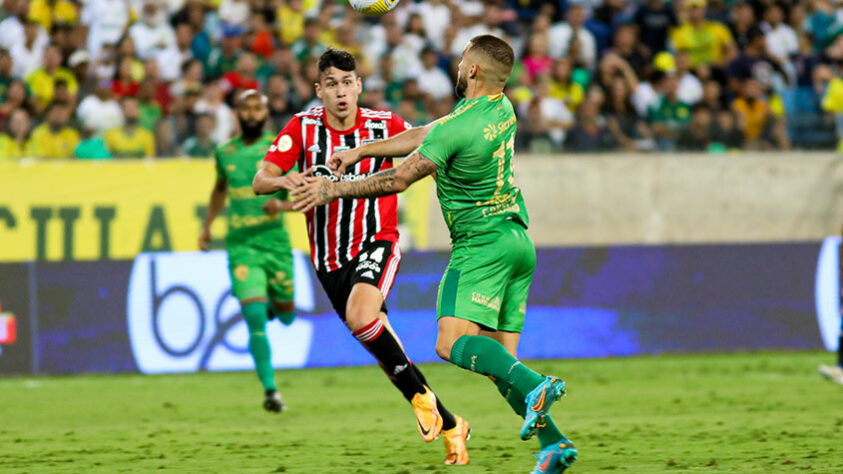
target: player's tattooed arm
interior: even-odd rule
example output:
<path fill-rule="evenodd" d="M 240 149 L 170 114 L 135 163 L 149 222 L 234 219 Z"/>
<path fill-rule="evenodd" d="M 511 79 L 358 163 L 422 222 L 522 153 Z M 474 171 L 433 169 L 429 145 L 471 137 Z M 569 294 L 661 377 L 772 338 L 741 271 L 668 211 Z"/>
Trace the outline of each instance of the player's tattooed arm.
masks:
<path fill-rule="evenodd" d="M 292 197 L 295 210 L 306 212 L 317 206 L 323 205 L 339 198 L 366 198 L 379 197 L 402 192 L 415 182 L 435 172 L 439 168 L 436 164 L 416 151 L 401 163 L 398 167 L 381 171 L 362 180 L 355 181 L 334 183 L 325 178 L 311 179 L 308 185 L 295 190 Z"/>
<path fill-rule="evenodd" d="M 423 142 L 427 134 L 440 119 L 438 119 L 422 127 L 413 127 L 390 138 L 369 143 L 356 148 L 334 153 L 327 162 L 327 166 L 334 171 L 336 176 L 342 176 L 346 168 L 355 164 L 365 157 L 403 157 L 408 155 L 418 148 Z"/>
<path fill-rule="evenodd" d="M 290 171 L 286 175 L 280 167 L 265 160 L 261 167 L 253 179 L 253 191 L 258 195 L 272 194 L 282 189 L 290 191 L 308 183 L 303 175 L 295 171 Z"/>

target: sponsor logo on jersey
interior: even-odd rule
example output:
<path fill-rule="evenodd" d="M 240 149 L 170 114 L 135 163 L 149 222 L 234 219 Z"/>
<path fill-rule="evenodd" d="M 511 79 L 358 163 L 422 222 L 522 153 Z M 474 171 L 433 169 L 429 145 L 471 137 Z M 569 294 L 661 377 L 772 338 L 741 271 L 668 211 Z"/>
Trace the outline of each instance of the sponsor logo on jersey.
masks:
<path fill-rule="evenodd" d="M 342 179 L 337 177 L 330 168 L 323 164 L 319 164 L 311 167 L 313 176 L 318 177 L 324 177 L 333 182 L 343 181 L 344 182 L 354 181 L 367 178 L 372 173 L 363 173 L 357 174 L 347 173 L 342 175 Z"/>
<path fill-rule="evenodd" d="M 499 297 L 492 298 L 488 296 L 481 294 L 477 292 L 472 292 L 472 296 L 471 298 L 472 302 L 476 303 L 494 310 L 499 312 L 501 304 L 501 301 Z"/>
<path fill-rule="evenodd" d="M 303 126 L 312 125 L 317 125 L 321 123 L 320 119 L 311 118 L 307 117 L 302 119 L 301 125 Z"/>
<path fill-rule="evenodd" d="M 254 364 L 248 351 L 248 329 L 240 314 L 240 305 L 232 295 L 226 251 L 213 252 L 143 253 L 135 257 L 129 281 L 127 304 L 127 323 L 131 349 L 138 368 L 142 373 L 190 372 L 201 370 L 253 370 Z M 272 364 L 274 368 L 302 367 L 306 364 L 313 337 L 313 323 L 306 319 L 297 319 L 289 326 L 272 324 L 267 326 L 267 335 L 273 347 L 281 347 L 285 350 L 272 351 Z M 301 252 L 293 251 L 295 299 L 297 310 L 312 311 L 315 305 L 313 286 L 309 276 L 307 259 Z"/>
<path fill-rule="evenodd" d="M 379 121 L 367 120 L 366 121 L 364 125 L 365 128 L 386 130 L 387 128 L 387 123 L 383 121 Z"/>

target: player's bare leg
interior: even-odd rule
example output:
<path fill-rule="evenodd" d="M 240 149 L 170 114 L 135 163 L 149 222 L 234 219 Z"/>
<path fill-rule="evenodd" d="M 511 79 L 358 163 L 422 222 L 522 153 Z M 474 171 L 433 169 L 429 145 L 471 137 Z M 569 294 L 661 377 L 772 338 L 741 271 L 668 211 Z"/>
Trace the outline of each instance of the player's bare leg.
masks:
<path fill-rule="evenodd" d="M 523 436 L 525 430 L 522 426 L 522 440 L 528 438 L 535 432 L 541 432 L 547 439 L 548 447 L 543 446 L 536 472 L 559 472 L 575 461 L 577 453 L 569 441 L 556 430 L 547 412 L 553 402 L 564 394 L 564 383 L 554 377 L 545 377 L 531 370 L 515 358 L 519 336 L 516 332 L 491 335 L 474 322 L 451 316 L 439 317 L 439 330 L 436 347 L 436 352 L 440 357 L 468 370 L 493 378 L 499 390 L 516 412 L 525 417 L 525 424 L 531 414 L 534 422 L 527 429 L 530 436 Z M 540 394 L 540 398 L 534 402 L 535 394 Z"/>
<path fill-rule="evenodd" d="M 346 308 L 346 324 L 355 336 L 375 357 L 392 382 L 412 405 L 416 414 L 419 433 L 427 443 L 437 438 L 443 428 L 447 430 L 456 426 L 456 419 L 445 408 L 428 387 L 421 371 L 409 361 L 398 338 L 388 325 L 387 317 L 381 310 L 383 303 L 383 296 L 376 286 L 365 283 L 358 283 L 352 288 Z"/>
<path fill-rule="evenodd" d="M 254 361 L 257 374 L 265 392 L 264 407 L 267 411 L 280 412 L 284 410 L 285 406 L 275 383 L 274 370 L 271 363 L 271 349 L 266 335 L 267 315 L 267 303 L 265 297 L 245 298 L 241 303 L 241 311 L 249 331 L 249 351 Z"/>

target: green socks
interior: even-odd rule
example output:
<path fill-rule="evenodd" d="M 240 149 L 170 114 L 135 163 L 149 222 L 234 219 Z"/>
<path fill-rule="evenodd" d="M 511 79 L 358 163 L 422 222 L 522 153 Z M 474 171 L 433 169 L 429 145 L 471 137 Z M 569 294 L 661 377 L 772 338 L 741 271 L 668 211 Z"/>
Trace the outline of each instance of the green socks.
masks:
<path fill-rule="evenodd" d="M 460 367 L 483 375 L 492 376 L 497 379 L 505 381 L 518 391 L 526 395 L 528 393 L 543 381 L 545 377 L 531 370 L 506 351 L 500 343 L 488 337 L 482 336 L 461 336 L 452 347 L 450 355 L 450 361 Z"/>
<path fill-rule="evenodd" d="M 254 360 L 257 374 L 260 381 L 266 391 L 275 391 L 274 371 L 271 362 L 271 353 L 269 343 L 266 335 L 267 313 L 267 305 L 263 302 L 253 302 L 242 306 L 242 313 L 249 329 L 249 350 Z"/>
<path fill-rule="evenodd" d="M 516 413 L 523 418 L 526 412 L 525 394 L 513 389 L 508 383 L 500 379 L 496 379 L 495 383 L 500 393 L 507 401 Z M 558 442 L 565 437 L 558 429 L 549 414 L 542 419 L 543 426 L 539 427 L 537 435 L 541 449 Z"/>
<path fill-rule="evenodd" d="M 288 326 L 292 324 L 297 315 L 295 311 L 285 312 L 280 312 L 271 307 L 271 304 L 269 307 L 269 312 L 270 316 L 278 319 L 283 325 Z"/>
<path fill-rule="evenodd" d="M 519 416 L 524 417 L 526 412 L 525 396 L 546 378 L 528 368 L 514 357 L 498 342 L 488 337 L 482 336 L 461 336 L 452 347 L 450 357 L 451 362 L 465 369 L 484 375 L 494 377 L 499 391 Z M 553 422 L 550 416 L 545 416 L 542 421 L 544 425 L 539 427 L 538 434 L 539 442 L 542 448 L 558 441 L 564 437 Z"/>

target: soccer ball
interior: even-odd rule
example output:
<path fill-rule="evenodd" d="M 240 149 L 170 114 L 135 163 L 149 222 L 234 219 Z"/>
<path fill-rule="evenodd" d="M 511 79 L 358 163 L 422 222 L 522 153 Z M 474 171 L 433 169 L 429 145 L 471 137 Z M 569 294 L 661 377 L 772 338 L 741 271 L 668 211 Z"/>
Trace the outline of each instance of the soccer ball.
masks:
<path fill-rule="evenodd" d="M 368 16 L 380 16 L 386 14 L 398 4 L 399 0 L 349 0 L 350 5 L 357 11 Z"/>

